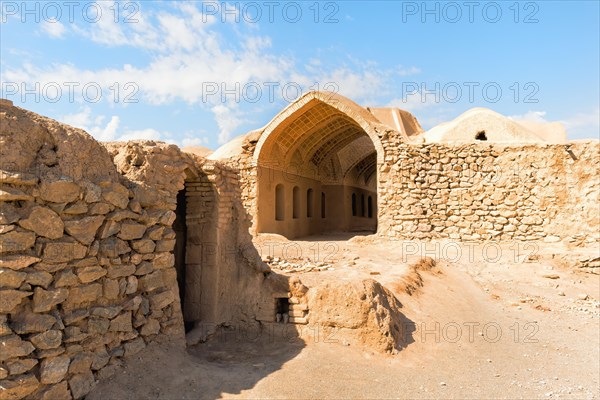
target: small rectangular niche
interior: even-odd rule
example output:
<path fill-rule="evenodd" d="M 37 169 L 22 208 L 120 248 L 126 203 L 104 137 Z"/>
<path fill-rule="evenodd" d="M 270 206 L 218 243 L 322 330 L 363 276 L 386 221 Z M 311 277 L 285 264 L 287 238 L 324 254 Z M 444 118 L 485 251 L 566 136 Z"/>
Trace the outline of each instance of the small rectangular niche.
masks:
<path fill-rule="evenodd" d="M 275 315 L 274 315 L 276 323 L 282 323 L 287 324 L 290 319 L 290 305 L 288 297 L 276 297 L 275 300 Z"/>

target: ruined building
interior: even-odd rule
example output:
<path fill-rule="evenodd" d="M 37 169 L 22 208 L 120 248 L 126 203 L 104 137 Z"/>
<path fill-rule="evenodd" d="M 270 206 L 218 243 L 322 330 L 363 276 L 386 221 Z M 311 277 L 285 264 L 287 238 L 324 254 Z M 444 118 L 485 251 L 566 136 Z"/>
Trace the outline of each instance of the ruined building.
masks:
<path fill-rule="evenodd" d="M 411 113 L 391 108 L 364 108 L 335 93 L 310 92 L 280 112 L 265 127 L 238 138 L 206 157 L 184 152 L 174 145 L 150 141 L 99 143 L 86 133 L 17 107 L 4 99 L 0 104 L 0 387 L 0 399 L 39 398 L 82 398 L 99 381 L 112 375 L 119 367 L 121 357 L 137 353 L 151 342 L 184 341 L 184 332 L 204 323 L 214 330 L 231 321 L 261 329 L 277 322 L 277 315 L 285 308 L 290 325 L 318 324 L 326 319 L 315 304 L 326 300 L 310 295 L 316 290 L 293 278 L 270 271 L 252 241 L 260 233 L 279 234 L 289 239 L 333 232 L 369 232 L 391 240 L 448 238 L 463 241 L 556 241 L 580 235 L 598 237 L 599 142 L 566 142 L 561 126 L 514 122 L 488 110 L 476 109 L 425 133 Z M 398 334 L 392 308 L 377 310 L 380 336 L 371 346 L 384 352 L 396 347 Z M 363 286 L 362 302 L 384 297 L 393 305 L 393 295 L 373 282 Z"/>

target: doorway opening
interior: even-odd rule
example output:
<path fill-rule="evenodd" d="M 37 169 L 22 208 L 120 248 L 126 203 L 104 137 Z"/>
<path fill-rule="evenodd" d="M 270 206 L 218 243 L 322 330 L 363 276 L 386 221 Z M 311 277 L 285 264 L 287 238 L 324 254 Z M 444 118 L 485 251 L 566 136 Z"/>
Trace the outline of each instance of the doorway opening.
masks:
<path fill-rule="evenodd" d="M 175 264 L 181 307 L 182 311 L 185 309 L 186 287 L 186 255 L 187 237 L 186 210 L 187 206 L 186 201 L 186 188 L 185 188 L 178 192 L 177 198 L 176 211 L 175 209 L 176 217 L 173 226 L 175 233 L 175 249 L 174 247 Z M 192 322 L 188 321 L 187 322 L 184 317 L 185 331 L 188 332 L 192 327 L 193 329 Z"/>
<path fill-rule="evenodd" d="M 276 298 L 275 301 L 276 302 L 275 307 L 276 311 L 275 320 L 278 322 L 286 322 L 286 324 L 289 317 L 290 306 L 289 299 L 290 298 L 284 297 L 286 298 Z"/>

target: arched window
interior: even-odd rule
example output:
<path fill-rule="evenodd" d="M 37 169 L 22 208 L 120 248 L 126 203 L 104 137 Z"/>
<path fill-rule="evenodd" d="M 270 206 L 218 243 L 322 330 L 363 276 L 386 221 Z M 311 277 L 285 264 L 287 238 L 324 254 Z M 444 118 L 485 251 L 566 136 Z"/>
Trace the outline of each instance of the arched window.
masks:
<path fill-rule="evenodd" d="M 326 201 L 325 194 L 323 191 L 321 194 L 321 218 L 325 218 L 326 216 L 325 208 L 326 206 Z"/>
<path fill-rule="evenodd" d="M 283 221 L 285 214 L 285 200 L 284 185 L 280 184 L 276 186 L 275 195 L 275 210 L 276 214 L 275 219 L 278 221 Z"/>
<path fill-rule="evenodd" d="M 293 218 L 296 219 L 300 217 L 300 190 L 298 186 L 293 187 Z"/>
<path fill-rule="evenodd" d="M 352 193 L 352 216 L 356 216 L 357 214 L 356 193 Z"/>
<path fill-rule="evenodd" d="M 368 218 L 373 218 L 373 214 L 372 197 L 370 196 L 368 196 Z"/>
<path fill-rule="evenodd" d="M 309 218 L 313 217 L 314 200 L 313 197 L 313 190 L 309 188 L 307 191 L 307 217 Z"/>
<path fill-rule="evenodd" d="M 365 217 L 365 197 L 363 193 L 361 196 L 361 216 L 364 217 Z"/>

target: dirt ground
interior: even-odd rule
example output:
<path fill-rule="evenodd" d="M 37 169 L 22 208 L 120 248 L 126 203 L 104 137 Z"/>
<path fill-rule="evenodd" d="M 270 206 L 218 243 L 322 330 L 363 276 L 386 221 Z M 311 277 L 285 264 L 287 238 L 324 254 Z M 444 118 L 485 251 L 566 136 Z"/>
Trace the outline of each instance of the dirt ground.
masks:
<path fill-rule="evenodd" d="M 298 276 L 309 287 L 336 280 L 375 279 L 393 292 L 402 304 L 407 323 L 404 329 L 407 346 L 395 355 L 377 353 L 348 343 L 340 336 L 322 334 L 309 325 L 310 334 L 285 338 L 269 332 L 256 335 L 246 332 L 220 334 L 207 342 L 187 349 L 152 346 L 128 360 L 122 371 L 110 380 L 100 383 L 87 398 L 91 400 L 109 399 L 322 398 L 455 398 L 463 399 L 530 398 L 598 399 L 600 395 L 600 277 L 576 268 L 578 260 L 599 256 L 598 244 L 529 243 L 471 244 L 451 242 L 396 242 L 364 236 L 353 237 L 333 236 L 288 242 L 280 237 L 266 236 L 256 240 L 262 256 L 285 257 L 298 265 L 308 258 L 322 270 L 306 272 L 274 270 L 278 272 Z M 422 285 L 408 295 L 409 266 L 423 256 L 432 257 L 437 263 L 437 272 L 422 272 Z"/>

